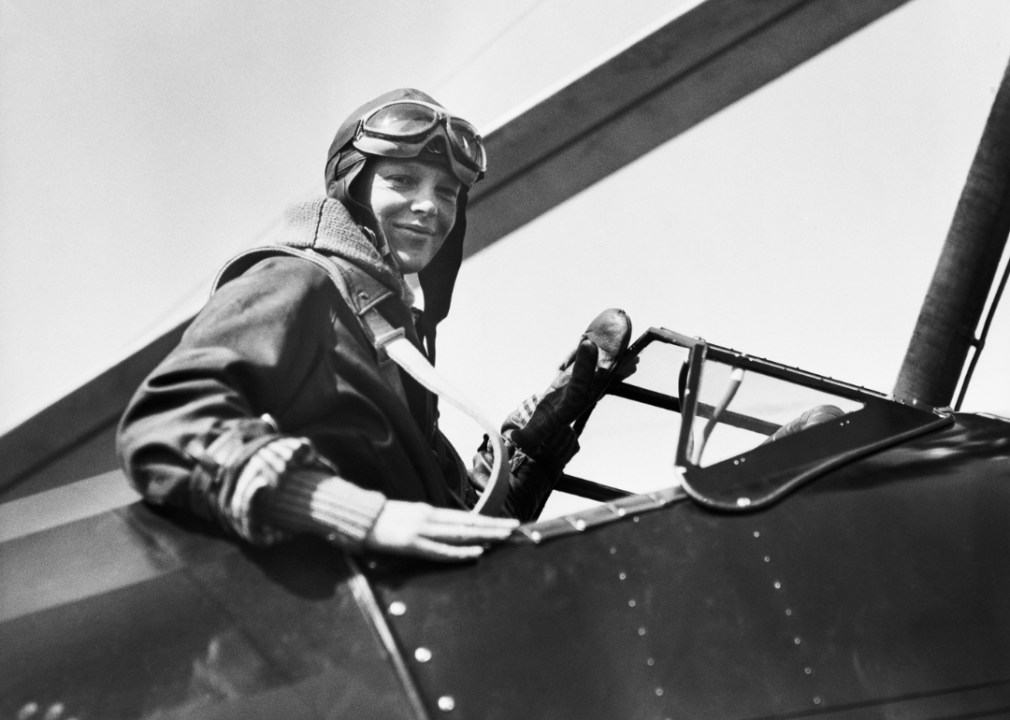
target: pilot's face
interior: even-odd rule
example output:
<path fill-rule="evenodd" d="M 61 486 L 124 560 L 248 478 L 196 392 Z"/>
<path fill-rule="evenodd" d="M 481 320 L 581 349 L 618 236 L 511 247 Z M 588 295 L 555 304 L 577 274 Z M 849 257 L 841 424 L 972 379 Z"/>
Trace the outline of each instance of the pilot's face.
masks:
<path fill-rule="evenodd" d="M 444 166 L 419 161 L 415 159 L 369 158 L 361 180 L 377 223 L 377 229 L 386 241 L 401 272 L 406 274 L 419 272 L 431 262 L 444 242 L 455 222 L 460 183 Z"/>

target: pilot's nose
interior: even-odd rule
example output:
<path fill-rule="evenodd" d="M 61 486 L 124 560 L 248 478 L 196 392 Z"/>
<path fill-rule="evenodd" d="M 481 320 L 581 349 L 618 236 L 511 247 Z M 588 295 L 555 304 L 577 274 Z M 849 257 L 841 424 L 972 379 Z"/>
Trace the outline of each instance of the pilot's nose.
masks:
<path fill-rule="evenodd" d="M 436 198 L 433 190 L 425 189 L 421 189 L 416 195 L 412 204 L 412 210 L 418 214 L 433 215 L 437 213 L 437 207 Z"/>

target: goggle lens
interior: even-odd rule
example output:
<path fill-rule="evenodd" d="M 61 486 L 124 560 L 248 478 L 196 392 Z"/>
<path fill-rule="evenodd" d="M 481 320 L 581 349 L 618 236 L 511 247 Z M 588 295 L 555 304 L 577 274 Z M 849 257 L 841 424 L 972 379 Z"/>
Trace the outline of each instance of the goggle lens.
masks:
<path fill-rule="evenodd" d="M 438 118 L 435 110 L 415 103 L 396 103 L 379 109 L 366 120 L 364 127 L 366 131 L 393 137 L 407 138 L 423 134 L 430 131 L 437 122 Z"/>
<path fill-rule="evenodd" d="M 464 156 L 468 160 L 483 171 L 486 167 L 486 159 L 483 144 L 477 131 L 468 122 L 457 120 L 450 120 L 447 127 L 450 138 L 455 146 Z"/>

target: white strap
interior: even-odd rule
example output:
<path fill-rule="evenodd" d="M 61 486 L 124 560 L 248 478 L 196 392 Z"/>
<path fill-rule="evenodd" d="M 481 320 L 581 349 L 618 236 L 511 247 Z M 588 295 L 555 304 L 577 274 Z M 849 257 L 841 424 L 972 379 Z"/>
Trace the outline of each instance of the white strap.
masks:
<path fill-rule="evenodd" d="M 505 462 L 508 457 L 503 438 L 495 425 L 488 420 L 470 401 L 430 364 L 420 352 L 401 332 L 388 334 L 375 340 L 397 364 L 423 386 L 475 420 L 490 437 L 493 447 L 493 464 L 489 481 L 473 511 L 480 514 L 495 516 L 501 511 L 509 486 L 509 466 Z"/>
<path fill-rule="evenodd" d="M 369 276 L 348 264 L 340 264 L 327 257 L 332 270 L 328 271 L 344 298 L 356 312 L 380 356 L 384 353 L 420 384 L 473 419 L 489 436 L 493 449 L 493 462 L 489 480 L 473 510 L 477 514 L 497 516 L 503 506 L 509 487 L 510 471 L 505 443 L 496 425 L 490 422 L 474 404 L 432 365 L 428 360 L 407 338 L 403 328 L 394 327 L 377 309 L 380 303 L 392 296 L 391 292 Z M 355 273 L 354 281 L 363 294 L 352 292 L 347 274 Z"/>

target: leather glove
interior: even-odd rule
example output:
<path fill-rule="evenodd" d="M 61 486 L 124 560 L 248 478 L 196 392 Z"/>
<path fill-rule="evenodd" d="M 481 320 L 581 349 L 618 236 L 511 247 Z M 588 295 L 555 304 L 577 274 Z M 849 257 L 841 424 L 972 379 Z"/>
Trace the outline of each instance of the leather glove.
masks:
<path fill-rule="evenodd" d="M 578 448 L 577 439 L 570 426 L 594 401 L 593 382 L 598 362 L 599 348 L 592 340 L 583 339 L 573 356 L 571 363 L 552 383 L 542 396 L 533 396 L 509 417 L 503 427 L 508 438 L 528 455 L 539 458 L 547 453 L 563 465 L 574 455 Z"/>
<path fill-rule="evenodd" d="M 526 401 L 509 416 L 503 425 L 503 433 L 527 455 L 563 467 L 578 450 L 577 434 L 570 426 L 598 401 L 609 383 L 617 373 L 630 374 L 621 362 L 629 344 L 631 332 L 631 321 L 623 310 L 609 309 L 597 316 L 584 333 L 578 347 L 561 366 L 562 372 L 551 384 L 542 396 L 534 396 Z"/>

